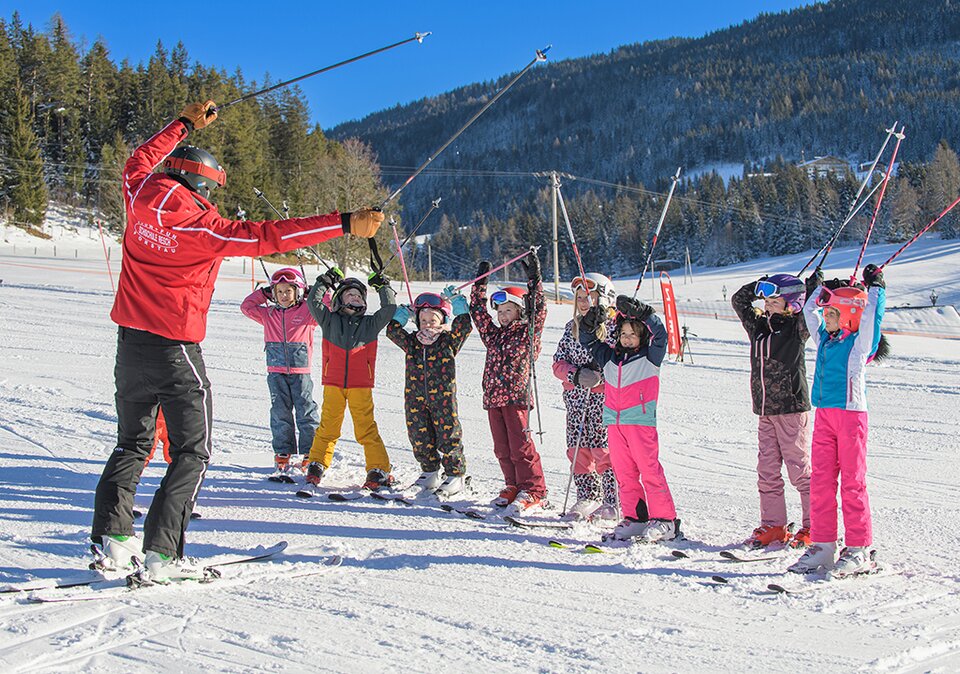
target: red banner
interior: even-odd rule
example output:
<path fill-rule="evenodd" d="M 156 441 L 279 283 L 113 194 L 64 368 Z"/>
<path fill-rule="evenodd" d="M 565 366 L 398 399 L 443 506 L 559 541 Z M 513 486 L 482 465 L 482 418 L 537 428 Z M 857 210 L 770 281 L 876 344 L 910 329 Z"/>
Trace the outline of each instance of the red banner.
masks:
<path fill-rule="evenodd" d="M 676 355 L 680 353 L 681 341 L 675 297 L 670 276 L 665 272 L 661 272 L 660 277 L 660 282 L 663 301 L 664 313 L 664 321 L 668 335 L 668 353 L 672 355 Z"/>

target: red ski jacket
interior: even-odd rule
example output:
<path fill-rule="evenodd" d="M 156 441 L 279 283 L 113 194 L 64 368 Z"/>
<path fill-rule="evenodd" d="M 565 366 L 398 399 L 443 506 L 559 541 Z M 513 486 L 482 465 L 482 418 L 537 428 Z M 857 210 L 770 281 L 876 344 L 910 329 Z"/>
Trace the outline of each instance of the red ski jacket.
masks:
<path fill-rule="evenodd" d="M 289 251 L 343 235 L 340 213 L 276 221 L 233 221 L 220 216 L 215 206 L 170 176 L 152 172 L 188 133 L 186 125 L 175 120 L 138 148 L 126 163 L 123 176 L 123 191 L 128 221 L 122 241 L 123 256 L 118 289 L 111 315 L 112 320 L 120 326 L 147 331 L 170 339 L 199 343 L 205 336 L 207 315 L 218 271 L 223 258 L 230 256 L 250 257 Z"/>

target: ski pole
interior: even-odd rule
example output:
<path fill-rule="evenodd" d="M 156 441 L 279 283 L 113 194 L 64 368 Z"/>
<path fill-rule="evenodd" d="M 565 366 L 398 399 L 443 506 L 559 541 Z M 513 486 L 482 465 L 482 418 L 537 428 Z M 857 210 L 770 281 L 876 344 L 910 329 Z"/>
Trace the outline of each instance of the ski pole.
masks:
<path fill-rule="evenodd" d="M 817 265 L 816 269 L 819 270 L 824 263 L 828 254 L 830 253 L 838 238 L 846 226 L 862 209 L 879 189 L 883 185 L 883 181 L 879 181 L 871 190 L 867 195 L 845 219 L 827 242 L 820 248 L 800 271 L 797 276 L 801 276 L 820 253 L 824 253 Z"/>
<path fill-rule="evenodd" d="M 422 33 L 418 32 L 412 37 L 395 43 L 351 58 L 274 85 L 245 95 L 213 109 L 217 113 L 234 105 L 270 92 L 275 90 L 314 76 L 366 58 L 414 41 L 422 43 L 424 38 L 432 34 L 430 32 Z"/>
<path fill-rule="evenodd" d="M 633 299 L 635 300 L 641 286 L 643 278 L 650 263 L 656 246 L 658 237 L 665 219 L 675 188 L 679 181 L 679 177 L 682 167 L 678 167 L 677 172 L 672 178 L 670 189 L 651 243 L 647 258 L 633 294 Z"/>
<path fill-rule="evenodd" d="M 388 259 L 384 264 L 384 269 L 386 269 L 389 265 L 397 256 L 400 251 L 413 237 L 420 227 L 434 210 L 439 207 L 441 197 L 439 197 L 431 203 L 431 207 L 427 212 L 399 245 L 397 249 Z"/>
<path fill-rule="evenodd" d="M 958 197 L 933 220 L 916 234 L 880 266 L 881 271 L 883 269 L 915 242 L 925 233 L 935 225 L 960 202 L 960 197 Z"/>
<path fill-rule="evenodd" d="M 856 275 L 868 244 L 880 209 L 900 145 L 905 136 L 904 132 L 905 126 L 901 124 L 901 130 L 897 137 L 897 141 L 885 176 L 883 182 L 883 186 L 880 191 L 871 221 L 869 226 L 854 269 L 849 280 L 852 282 L 856 280 Z"/>
<path fill-rule="evenodd" d="M 390 220 L 390 225 L 392 229 L 395 244 L 397 245 L 397 251 L 403 276 L 408 293 L 411 309 L 413 306 L 414 302 L 405 263 L 400 244 L 395 218 L 391 215 Z M 385 269 L 386 265 L 385 265 L 380 269 Z"/>
<path fill-rule="evenodd" d="M 281 213 L 269 200 L 262 191 L 255 187 L 254 188 L 255 195 L 259 198 L 281 219 L 288 219 L 288 217 Z M 324 265 L 329 270 L 333 269 L 320 254 L 316 248 L 309 248 Z M 303 265 L 298 250 L 297 254 L 302 273 L 304 273 L 304 280 L 306 280 L 305 272 L 303 272 Z M 285 200 L 283 204 L 286 211 L 289 211 Z M 264 270 L 266 274 L 266 270 L 264 266 Z M 261 260 L 261 264 L 263 264 L 262 259 Z"/>
<path fill-rule="evenodd" d="M 477 277 L 472 280 L 462 284 L 455 289 L 455 291 L 459 291 L 473 284 L 477 281 L 490 275 L 531 254 L 539 249 L 539 246 L 535 246 L 530 249 L 517 256 Z"/>
<path fill-rule="evenodd" d="M 552 45 L 540 50 L 536 50 L 536 57 L 501 89 L 454 134 L 419 166 L 410 177 L 378 206 L 381 210 L 388 204 L 398 197 L 403 190 L 438 156 L 451 144 L 529 70 L 537 63 L 546 60 L 546 54 Z"/>
<path fill-rule="evenodd" d="M 544 434 L 540 409 L 538 390 L 538 382 L 536 372 L 535 335 L 535 320 L 536 312 L 535 299 L 532 294 L 528 292 L 527 296 L 529 305 L 528 327 L 529 347 L 529 359 L 530 375 L 528 379 L 528 396 L 531 396 L 531 405 L 536 411 L 538 426 L 537 434 L 541 440 Z M 532 426 L 528 418 L 528 432 L 532 432 Z"/>
<path fill-rule="evenodd" d="M 845 218 L 840 227 L 830 240 L 819 250 L 813 256 L 800 271 L 797 276 L 801 276 L 820 253 L 824 253 L 823 257 L 818 264 L 817 269 L 821 268 L 839 234 L 847 224 L 856 214 L 877 188 L 876 186 L 863 202 L 858 205 L 859 199 L 866 185 L 869 181 L 891 137 L 895 134 L 898 121 L 897 119 L 890 128 L 886 129 L 887 135 L 881 147 L 861 183 Z"/>
<path fill-rule="evenodd" d="M 306 275 L 301 254 L 298 248 L 295 252 L 298 262 L 304 281 L 306 281 Z M 282 210 L 284 214 L 284 219 L 289 219 L 289 208 L 288 203 L 285 198 L 282 202 Z"/>
<path fill-rule="evenodd" d="M 106 243 L 102 225 L 102 221 L 98 218 L 96 221 L 98 226 L 104 254 L 105 261 L 111 283 L 112 292 L 116 295 L 116 288 L 113 277 Z"/>
<path fill-rule="evenodd" d="M 573 457 L 571 461 L 571 467 L 565 494 L 561 515 L 562 516 L 567 514 L 567 507 L 571 485 L 573 481 L 575 467 L 579 452 L 587 414 L 589 405 L 588 405 L 590 393 L 590 389 L 585 389 L 586 393 L 584 401 L 584 409 L 581 418 Z"/>

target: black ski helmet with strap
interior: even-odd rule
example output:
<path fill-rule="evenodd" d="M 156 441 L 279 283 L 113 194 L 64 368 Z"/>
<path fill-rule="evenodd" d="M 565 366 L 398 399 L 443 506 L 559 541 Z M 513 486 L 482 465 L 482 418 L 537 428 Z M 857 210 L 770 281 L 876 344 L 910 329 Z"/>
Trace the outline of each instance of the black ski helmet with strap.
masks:
<path fill-rule="evenodd" d="M 364 304 L 363 310 L 366 311 L 367 286 L 357 278 L 349 277 L 343 279 L 334 291 L 330 300 L 330 311 L 336 313 L 343 307 L 342 296 L 345 291 L 349 289 L 356 289 L 362 294 Z"/>
<path fill-rule="evenodd" d="M 226 178 L 225 172 L 211 153 L 194 146 L 186 145 L 177 147 L 163 162 L 163 169 L 166 174 L 178 179 L 191 190 L 208 200 L 212 190 L 225 184 Z"/>

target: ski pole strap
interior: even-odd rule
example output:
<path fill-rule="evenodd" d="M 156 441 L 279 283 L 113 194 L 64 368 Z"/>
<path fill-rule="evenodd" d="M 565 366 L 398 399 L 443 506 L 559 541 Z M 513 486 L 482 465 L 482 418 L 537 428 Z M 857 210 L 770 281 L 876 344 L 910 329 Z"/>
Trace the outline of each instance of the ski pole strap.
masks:
<path fill-rule="evenodd" d="M 384 266 L 381 258 L 376 240 L 372 237 L 367 239 L 370 257 L 370 267 L 372 271 L 379 273 L 383 271 Z"/>

